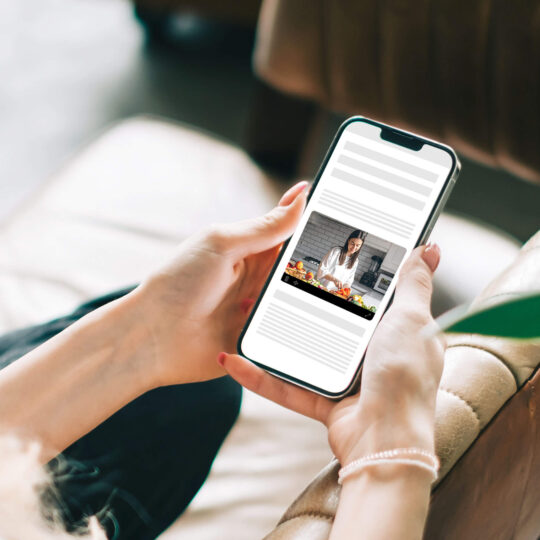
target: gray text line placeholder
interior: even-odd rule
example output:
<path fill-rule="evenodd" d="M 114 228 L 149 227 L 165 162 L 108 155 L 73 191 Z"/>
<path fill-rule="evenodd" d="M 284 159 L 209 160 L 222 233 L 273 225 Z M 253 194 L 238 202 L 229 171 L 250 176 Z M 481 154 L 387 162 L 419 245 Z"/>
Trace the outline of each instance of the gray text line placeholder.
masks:
<path fill-rule="evenodd" d="M 425 206 L 425 202 L 418 200 L 375 183 L 359 176 L 349 173 L 338 168 L 334 168 L 331 174 L 334 178 L 340 179 L 356 186 L 378 194 L 421 211 Z"/>
<path fill-rule="evenodd" d="M 379 220 L 372 218 L 368 215 L 363 214 L 358 211 L 354 211 L 348 208 L 349 207 L 344 208 L 332 201 L 321 198 L 321 203 L 330 208 L 334 210 L 339 211 L 343 213 L 348 216 L 355 218 L 362 218 L 363 221 L 372 225 L 375 225 L 385 230 L 403 238 L 408 239 L 410 236 L 410 231 L 406 232 L 379 221 Z"/>
<path fill-rule="evenodd" d="M 291 306 L 306 312 L 310 315 L 335 326 L 341 329 L 346 330 L 354 334 L 355 336 L 360 337 L 364 334 L 365 329 L 340 317 L 331 314 L 305 301 L 295 297 L 283 291 L 277 290 L 274 295 L 275 298 Z"/>
<path fill-rule="evenodd" d="M 345 155 L 341 155 L 338 159 L 338 163 L 352 168 L 361 173 L 366 173 L 374 177 L 419 194 L 420 195 L 427 196 L 432 192 L 432 188 L 394 174 L 379 168 L 357 160 Z"/>
<path fill-rule="evenodd" d="M 362 157 L 366 157 L 385 164 L 431 182 L 435 182 L 439 178 L 437 174 L 399 159 L 393 157 L 362 146 L 349 141 L 344 144 L 344 149 L 355 153 Z"/>
<path fill-rule="evenodd" d="M 362 204 L 357 201 L 353 201 L 346 198 L 329 190 L 324 190 L 319 200 L 326 199 L 344 207 L 350 207 L 358 211 L 370 216 L 370 218 L 376 219 L 395 228 L 410 232 L 414 228 L 414 224 L 394 217 L 386 217 L 389 215 L 370 207 Z"/>

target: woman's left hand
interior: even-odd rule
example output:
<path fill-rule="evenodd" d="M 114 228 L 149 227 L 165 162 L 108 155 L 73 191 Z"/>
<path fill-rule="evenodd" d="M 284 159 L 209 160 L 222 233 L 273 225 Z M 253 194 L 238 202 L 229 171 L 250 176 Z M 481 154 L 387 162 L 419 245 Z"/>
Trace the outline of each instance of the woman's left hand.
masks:
<path fill-rule="evenodd" d="M 225 371 L 215 363 L 215 358 L 221 350 L 235 350 L 239 334 L 279 252 L 282 242 L 292 235 L 305 208 L 307 182 L 300 182 L 284 194 L 278 206 L 262 217 L 230 224 L 216 226 L 187 240 L 180 245 L 176 256 L 170 263 L 141 284 L 125 301 L 133 303 L 134 309 L 148 336 L 152 351 L 149 372 L 156 386 L 202 381 L 225 375 Z"/>

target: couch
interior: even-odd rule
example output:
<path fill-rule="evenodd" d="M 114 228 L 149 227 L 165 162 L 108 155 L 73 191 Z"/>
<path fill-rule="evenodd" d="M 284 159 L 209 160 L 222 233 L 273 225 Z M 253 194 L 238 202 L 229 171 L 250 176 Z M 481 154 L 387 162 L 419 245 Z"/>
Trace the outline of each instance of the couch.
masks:
<path fill-rule="evenodd" d="M 84 299 L 137 281 L 173 252 L 178 242 L 207 223 L 234 220 L 262 213 L 275 203 L 287 184 L 262 170 L 242 150 L 191 127 L 149 117 L 136 117 L 113 126 L 83 149 L 0 229 L 0 331 L 56 317 Z M 540 530 L 535 487 L 539 465 L 536 395 L 539 352 L 534 345 L 518 354 L 502 342 L 479 345 L 466 336 L 459 336 L 448 353 L 437 415 L 437 449 L 444 463 L 441 478 L 433 494 L 428 530 L 431 537 L 452 538 L 478 537 L 487 530 L 487 538 L 534 538 Z M 245 392 L 240 418 L 224 444 L 209 478 L 187 511 L 162 537 L 202 540 L 219 538 L 252 539 L 270 533 L 272 538 L 323 538 L 327 534 L 337 493 L 333 476 L 335 472 L 323 427 Z M 444 213 L 432 234 L 444 253 L 436 277 L 433 308 L 436 315 L 457 304 L 491 296 L 492 289 L 481 291 L 519 256 L 518 265 L 503 276 L 504 294 L 514 293 L 517 287 L 538 287 L 537 239 L 520 253 L 521 244 L 504 232 L 465 217 Z M 302 8 L 302 2 L 292 0 L 288 3 L 264 2 L 255 59 L 259 75 L 282 90 L 300 95 L 304 90 L 284 84 L 293 76 L 277 78 L 279 70 L 290 70 L 297 56 L 283 55 L 283 39 L 275 33 L 289 27 L 281 17 L 294 22 L 291 32 L 304 23 L 302 45 L 331 19 L 317 19 L 323 4 L 314 2 L 310 17 L 296 19 L 286 10 Z M 532 179 L 537 166 L 533 154 L 515 155 L 510 144 L 490 148 L 491 153 L 503 152 L 499 164 L 522 170 Z M 277 530 L 271 532 L 290 501 L 324 467 L 324 471 L 301 499 L 287 512 Z M 397 104 L 389 116 L 382 108 L 378 117 L 400 123 L 407 104 Z M 450 137 L 459 150 L 474 147 L 474 135 L 465 141 Z M 368 114 L 367 97 L 363 108 L 354 101 L 349 107 Z M 485 498 L 487 509 L 477 515 L 474 510 Z M 310 82 L 309 76 L 298 69 L 294 77 Z M 416 116 L 412 113 L 403 124 L 411 126 Z M 309 98 L 324 101 L 324 95 L 309 94 Z M 336 98 L 325 104 L 341 108 Z M 501 529 L 497 516 L 509 527 Z M 418 126 L 429 134 L 428 124 Z M 458 122 L 450 113 L 444 117 Z M 317 28 L 306 25 L 312 20 Z"/>
<path fill-rule="evenodd" d="M 173 252 L 178 242 L 210 221 L 229 221 L 262 213 L 277 201 L 284 184 L 268 176 L 237 148 L 193 128 L 151 117 L 138 117 L 115 125 L 75 156 L 55 177 L 5 224 L 0 232 L 0 293 L 3 300 L 0 313 L 1 331 L 44 320 L 65 312 L 84 299 L 137 281 Z M 239 421 L 231 432 L 215 462 L 211 475 L 188 510 L 162 538 L 214 539 L 233 526 L 235 540 L 261 537 L 271 529 L 297 492 L 331 460 L 323 427 L 247 392 L 245 393 Z M 436 312 L 472 298 L 518 254 L 519 244 L 502 233 L 446 213 L 439 221 L 432 235 L 440 244 L 444 255 L 436 278 L 434 305 Z M 468 406 L 449 396 L 444 408 L 452 429 L 446 443 L 447 469 L 478 434 L 483 424 L 473 422 Z M 481 353 L 471 377 L 494 367 L 494 376 L 485 380 L 484 388 L 492 388 L 492 381 L 500 379 L 503 388 L 496 391 L 496 404 L 490 406 L 491 414 L 516 391 L 514 380 L 486 355 Z M 457 383 L 465 375 L 453 373 Z M 490 421 L 488 412 L 482 422 Z M 467 257 L 468 265 L 460 264 Z"/>

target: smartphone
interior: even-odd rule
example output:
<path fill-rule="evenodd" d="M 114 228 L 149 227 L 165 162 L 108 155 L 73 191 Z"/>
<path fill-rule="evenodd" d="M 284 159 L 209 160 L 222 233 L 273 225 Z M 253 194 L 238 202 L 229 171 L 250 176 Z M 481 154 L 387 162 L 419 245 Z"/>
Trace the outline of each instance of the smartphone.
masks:
<path fill-rule="evenodd" d="M 338 131 L 313 184 L 304 213 L 294 234 L 284 245 L 238 342 L 238 353 L 276 376 L 331 398 L 342 398 L 354 388 L 368 344 L 384 312 L 391 300 L 401 266 L 413 249 L 426 241 L 449 196 L 460 170 L 460 163 L 454 151 L 449 147 L 409 132 L 362 117 L 352 117 L 345 122 Z"/>

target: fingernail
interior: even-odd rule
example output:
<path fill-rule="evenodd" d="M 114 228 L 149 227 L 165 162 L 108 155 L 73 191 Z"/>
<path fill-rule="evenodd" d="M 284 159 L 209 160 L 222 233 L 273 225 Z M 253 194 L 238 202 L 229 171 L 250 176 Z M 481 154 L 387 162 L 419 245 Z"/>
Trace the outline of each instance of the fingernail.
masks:
<path fill-rule="evenodd" d="M 426 245 L 422 255 L 423 260 L 424 260 L 432 272 L 435 272 L 436 268 L 437 268 L 440 261 L 440 250 L 439 246 L 435 243 L 430 242 Z"/>
<path fill-rule="evenodd" d="M 307 189 L 306 188 L 309 184 L 309 182 L 304 180 L 304 181 L 299 182 L 297 185 L 302 187 L 301 188 L 299 192 L 300 194 L 303 190 Z"/>
<path fill-rule="evenodd" d="M 298 198 L 298 197 L 304 193 L 309 184 L 310 183 L 306 181 L 302 181 L 297 184 L 290 189 L 294 190 L 298 190 L 292 202 L 291 200 L 291 206 Z"/>
<path fill-rule="evenodd" d="M 224 365 L 227 354 L 223 352 L 220 352 L 217 358 L 217 363 L 222 367 L 224 367 Z"/>
<path fill-rule="evenodd" d="M 282 206 L 282 202 L 288 198 L 294 193 L 294 197 L 287 205 L 287 207 L 294 205 L 300 195 L 305 192 L 306 188 L 310 183 L 307 181 L 301 181 L 291 187 L 284 193 L 279 202 L 276 208 Z"/>
<path fill-rule="evenodd" d="M 291 203 L 291 207 L 302 195 L 304 195 L 309 184 L 307 181 L 302 181 L 304 182 L 301 182 L 295 186 L 298 190 L 295 197 Z M 301 186 L 301 188 L 298 187 Z"/>

